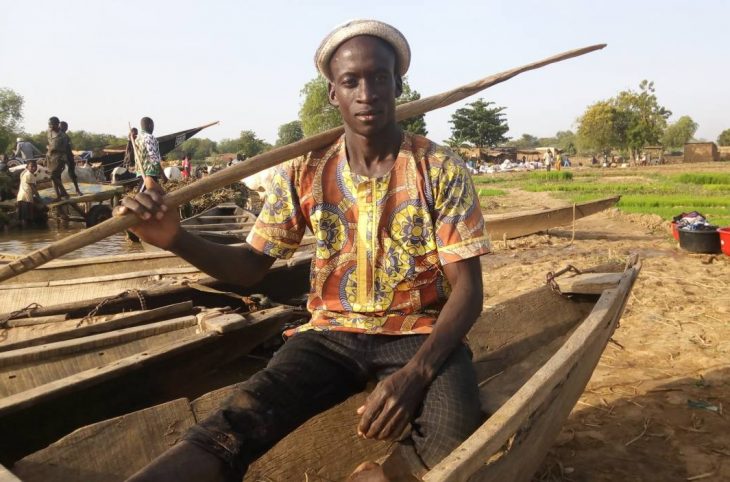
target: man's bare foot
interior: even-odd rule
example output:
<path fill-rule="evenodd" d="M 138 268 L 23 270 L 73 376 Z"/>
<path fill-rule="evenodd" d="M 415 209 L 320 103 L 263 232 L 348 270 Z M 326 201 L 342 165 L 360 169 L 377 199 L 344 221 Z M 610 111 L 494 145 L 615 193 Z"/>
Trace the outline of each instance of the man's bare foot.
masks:
<path fill-rule="evenodd" d="M 391 482 L 386 476 L 381 466 L 374 462 L 364 462 L 358 466 L 348 478 L 346 482 Z"/>

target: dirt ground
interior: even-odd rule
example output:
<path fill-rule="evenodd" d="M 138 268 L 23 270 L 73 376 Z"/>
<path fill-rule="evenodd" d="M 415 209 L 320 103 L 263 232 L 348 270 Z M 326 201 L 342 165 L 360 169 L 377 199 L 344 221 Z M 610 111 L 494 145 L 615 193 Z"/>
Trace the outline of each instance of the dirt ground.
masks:
<path fill-rule="evenodd" d="M 726 481 L 730 479 L 730 389 L 730 257 L 723 255 L 695 255 L 682 251 L 670 235 L 667 224 L 657 216 L 623 214 L 614 209 L 577 221 L 574 241 L 570 227 L 506 242 L 494 241 L 494 253 L 483 258 L 485 282 L 485 304 L 491 305 L 544 282 L 545 273 L 572 264 L 578 267 L 587 267 L 611 260 L 625 260 L 631 252 L 640 254 L 643 265 L 620 325 L 607 347 L 583 395 L 571 414 L 536 480 L 557 481 Z M 565 204 L 546 193 L 529 193 L 513 191 L 506 197 L 500 197 L 490 212 L 555 207 Z"/>

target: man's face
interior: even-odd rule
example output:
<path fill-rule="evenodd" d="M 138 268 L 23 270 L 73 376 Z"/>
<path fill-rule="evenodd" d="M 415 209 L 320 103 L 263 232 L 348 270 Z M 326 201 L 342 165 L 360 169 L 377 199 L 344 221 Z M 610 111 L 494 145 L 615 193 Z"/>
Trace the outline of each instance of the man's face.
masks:
<path fill-rule="evenodd" d="M 31 173 L 35 173 L 37 170 L 37 164 L 35 163 L 29 163 L 27 164 L 27 168 Z"/>
<path fill-rule="evenodd" d="M 344 122 L 352 131 L 367 137 L 374 135 L 395 122 L 395 99 L 401 94 L 402 84 L 400 77 L 395 75 L 395 54 L 382 40 L 369 36 L 357 36 L 340 45 L 330 61 L 330 67 L 333 80 L 329 87 L 330 102 L 339 109 Z"/>
<path fill-rule="evenodd" d="M 57 132 L 59 131 L 59 123 L 57 122 L 49 121 L 48 126 L 52 131 Z"/>

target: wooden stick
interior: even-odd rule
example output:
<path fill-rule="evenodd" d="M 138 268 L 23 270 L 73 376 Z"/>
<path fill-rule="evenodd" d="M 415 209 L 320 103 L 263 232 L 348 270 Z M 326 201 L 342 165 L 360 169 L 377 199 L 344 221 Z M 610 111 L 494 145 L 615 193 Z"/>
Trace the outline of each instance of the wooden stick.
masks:
<path fill-rule="evenodd" d="M 202 195 L 231 184 L 251 175 L 330 144 L 342 135 L 345 129 L 341 126 L 282 147 L 273 149 L 227 168 L 178 190 L 171 192 L 165 196 L 167 207 L 174 208 Z M 489 76 L 446 92 L 400 105 L 396 110 L 396 118 L 400 120 L 420 115 L 457 102 L 492 86 L 510 79 L 522 73 L 575 57 L 604 48 L 607 44 L 599 44 L 565 52 L 539 61 Z M 132 227 L 140 221 L 134 214 L 112 218 L 84 231 L 74 234 L 31 253 L 0 268 L 0 281 L 6 280 L 80 248 Z"/>

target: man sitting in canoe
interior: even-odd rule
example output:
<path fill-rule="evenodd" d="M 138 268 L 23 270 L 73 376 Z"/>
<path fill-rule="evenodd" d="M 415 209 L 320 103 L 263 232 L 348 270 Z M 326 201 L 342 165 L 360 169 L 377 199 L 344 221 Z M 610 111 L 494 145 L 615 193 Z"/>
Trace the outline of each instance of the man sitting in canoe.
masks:
<path fill-rule="evenodd" d="M 309 226 L 317 240 L 308 306 L 312 316 L 310 322 L 286 333 L 290 337 L 265 368 L 251 377 L 216 413 L 190 430 L 183 440 L 133 477 L 134 481 L 187 480 L 240 480 L 248 465 L 309 418 L 364 389 L 371 379 L 379 382 L 362 407 L 357 432 L 365 438 L 399 440 L 397 451 L 410 478 L 418 477 L 439 462 L 473 432 L 482 420 L 477 385 L 470 352 L 463 340 L 482 309 L 482 282 L 479 256 L 489 251 L 482 215 L 472 181 L 462 160 L 423 137 L 403 132 L 396 122 L 394 106 L 410 61 L 410 49 L 401 32 L 386 24 L 371 20 L 350 22 L 329 34 L 318 49 L 315 61 L 329 82 L 329 101 L 341 111 L 346 133 L 334 144 L 284 164 L 274 175 L 262 212 L 243 247 L 220 246 L 180 229 L 176 213 L 167 210 L 159 193 L 152 190 L 125 201 L 121 213 L 131 211 L 147 221 L 132 229 L 141 239 L 173 252 L 216 278 L 249 286 L 259 281 L 276 259 L 291 257 Z M 351 480 L 389 480 L 380 465 L 364 464 L 352 475 Z M 347 447 L 332 447 L 334 457 Z"/>

